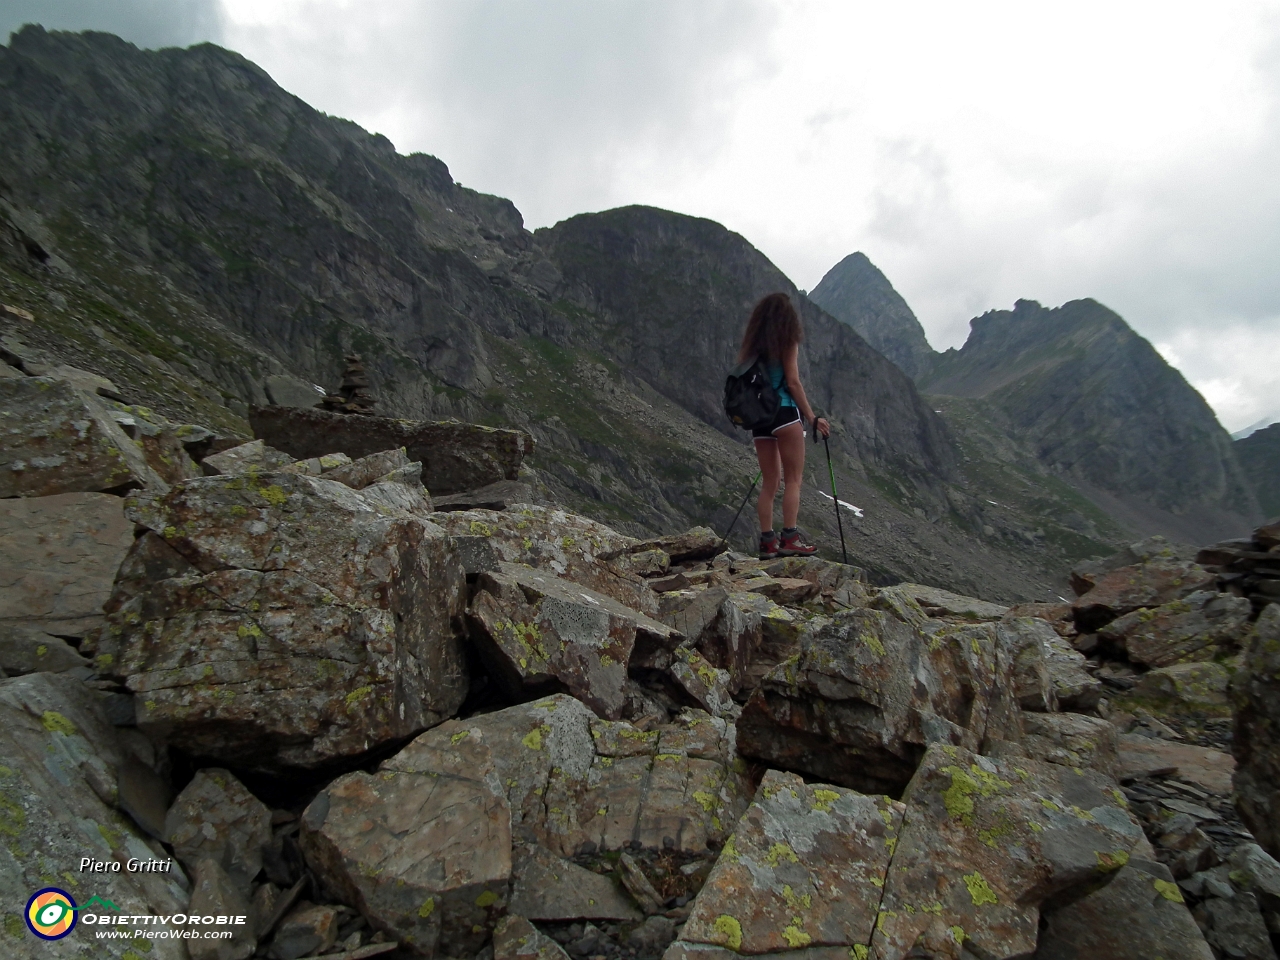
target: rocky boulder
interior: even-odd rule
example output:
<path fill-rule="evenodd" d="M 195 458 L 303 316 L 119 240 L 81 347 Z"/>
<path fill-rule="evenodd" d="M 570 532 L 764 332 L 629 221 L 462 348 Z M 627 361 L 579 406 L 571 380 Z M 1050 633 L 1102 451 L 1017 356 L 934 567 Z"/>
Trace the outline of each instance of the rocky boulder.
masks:
<path fill-rule="evenodd" d="M 1210 960 L 1215 956 L 1185 905 L 1184 898 L 1167 867 L 1156 860 L 1147 845 L 1147 854 L 1131 856 L 1110 882 L 1080 898 L 1066 897 L 1061 903 L 1049 902 L 1044 907 L 1043 927 L 1033 960 Z"/>
<path fill-rule="evenodd" d="M 1014 741 L 1020 736 L 1018 707 L 1012 682 L 1013 653 L 992 624 L 957 625 L 927 619 L 912 600 L 901 613 L 875 609 L 849 610 L 813 622 L 802 635 L 800 651 L 766 675 L 746 705 L 738 724 L 738 748 L 743 755 L 858 790 L 898 793 L 911 778 L 926 747 L 933 742 L 979 748 L 987 737 Z"/>
<path fill-rule="evenodd" d="M 695 527 L 685 532 L 636 542 L 619 552 L 604 557 L 611 560 L 623 556 L 658 551 L 666 555 L 670 564 L 681 564 L 693 561 L 708 560 L 727 549 L 725 542 L 712 530 L 706 527 Z"/>
<path fill-rule="evenodd" d="M 0 624 L 0 668 L 6 676 L 14 676 L 37 672 L 59 672 L 81 668 L 91 668 L 91 664 L 72 646 L 59 637 L 49 635 L 38 629 L 24 625 Z"/>
<path fill-rule="evenodd" d="M 1143 608 L 1124 615 L 1101 628 L 1098 636 L 1126 654 L 1129 661 L 1153 667 L 1162 667 L 1190 660 L 1211 660 L 1217 653 L 1234 651 L 1248 631 L 1252 607 L 1248 599 L 1210 590 L 1202 590 L 1154 608 Z"/>
<path fill-rule="evenodd" d="M 1086 657 L 1060 637 L 1051 624 L 1037 617 L 1004 618 L 996 627 L 1006 644 L 1016 651 L 1014 677 L 1020 702 L 1024 709 L 1043 712 L 1060 709 L 1091 712 L 1102 696 L 1102 683 L 1085 670 Z"/>
<path fill-rule="evenodd" d="M 1241 664 L 1232 681 L 1232 695 L 1235 708 L 1235 728 L 1232 747 L 1238 765 L 1235 776 L 1238 809 L 1241 817 L 1264 849 L 1280 860 L 1280 605 L 1272 604 L 1265 608 L 1257 623 Z"/>
<path fill-rule="evenodd" d="M 534 439 L 526 432 L 457 422 L 432 423 L 370 416 L 355 416 L 319 410 L 279 407 L 251 408 L 249 418 L 256 437 L 300 460 L 335 452 L 342 452 L 355 459 L 385 450 L 405 447 L 410 460 L 423 463 L 423 482 L 433 494 L 445 495 L 475 489 L 501 480 L 517 480 L 521 462 L 534 451 Z"/>
<path fill-rule="evenodd" d="M 903 824 L 904 804 L 882 796 L 866 796 L 837 786 L 805 783 L 799 776 L 769 770 L 697 898 L 680 938 L 688 944 L 706 944 L 725 948 L 724 956 L 779 953 L 813 947 L 840 947 L 846 956 L 865 956 L 877 918 L 892 854 Z"/>
<path fill-rule="evenodd" d="M 468 612 L 473 638 L 490 669 L 512 699 L 522 699 L 556 689 L 570 693 L 607 720 L 646 714 L 646 699 L 628 674 L 637 641 L 655 648 L 675 649 L 679 638 L 672 628 L 624 606 L 610 597 L 566 580 L 519 565 L 502 563 L 499 571 L 480 573 Z"/>
<path fill-rule="evenodd" d="M 245 474 L 251 471 L 262 472 L 271 472 L 290 466 L 296 462 L 294 458 L 265 444 L 262 440 L 252 440 L 207 456 L 201 461 L 204 473 L 211 476 L 222 475 L 231 476 Z"/>
<path fill-rule="evenodd" d="M 165 485 L 148 466 L 140 448 L 131 440 L 97 400 L 83 393 L 67 381 L 42 377 L 0 378 L 0 497 L 41 497 L 74 492 L 122 492 L 144 486 L 160 488 Z"/>
<path fill-rule="evenodd" d="M 80 929 L 62 941 L 37 943 L 24 929 L 17 913 L 33 892 L 49 886 L 62 887 L 83 903 L 91 894 L 113 902 L 124 915 L 169 915 L 187 912 L 189 886 L 179 866 L 165 872 L 78 872 L 84 857 L 91 861 L 170 860 L 160 844 L 150 841 L 118 807 L 120 770 L 131 756 L 103 711 L 99 694 L 78 680 L 45 672 L 0 681 L 0 825 L 5 836 L 0 891 L 10 905 L 12 920 L 0 934 L 5 956 L 83 957 L 87 935 Z M 186 960 L 183 940 L 155 939 L 148 956 L 160 960 Z M 132 945 L 127 939 L 102 948 L 102 956 L 123 957 Z"/>
<path fill-rule="evenodd" d="M 176 798 L 165 818 L 165 840 L 173 847 L 175 855 L 193 874 L 200 860 L 212 859 L 233 883 L 246 897 L 262 866 L 264 849 L 271 841 L 271 815 L 269 809 L 255 797 L 228 771 L 216 768 L 201 769 Z"/>
<path fill-rule="evenodd" d="M 83 636 L 101 627 L 104 619 L 103 605 L 111 595 L 113 578 L 134 541 L 133 524 L 124 517 L 122 498 L 102 493 L 67 493 L 50 496 L 0 500 L 0 597 L 0 625 L 25 625 L 59 636 Z"/>
<path fill-rule="evenodd" d="M 99 668 L 123 680 L 137 695 L 137 722 L 142 731 L 199 755 L 258 769 L 319 766 L 419 732 L 453 715 L 468 691 L 462 643 L 454 631 L 463 609 L 465 580 L 448 535 L 423 519 L 375 506 L 360 492 L 323 478 L 271 473 L 189 480 L 159 500 L 135 501 L 131 512 L 151 532 L 138 540 L 123 566 L 97 652 Z"/>
<path fill-rule="evenodd" d="M 746 805 L 745 786 L 734 762 L 732 725 L 701 714 L 685 714 L 678 722 L 645 731 L 624 722 L 601 721 L 573 697 L 559 696 L 445 724 L 425 733 L 372 774 L 357 772 L 338 778 L 317 796 L 303 816 L 302 844 L 309 864 L 331 892 L 360 909 L 373 925 L 423 953 L 460 956 L 479 949 L 513 897 L 512 872 L 526 854 L 512 845 L 541 846 L 541 858 L 638 848 L 703 853 L 722 844 Z M 515 891 L 528 900 L 528 888 L 518 882 Z"/>
<path fill-rule="evenodd" d="M 978 621 L 999 619 L 1009 612 L 1009 607 L 920 584 L 905 583 L 897 585 L 897 589 L 917 602 L 928 616 L 939 618 Z"/>
<path fill-rule="evenodd" d="M 994 959 L 1028 957 L 1036 950 L 1041 903 L 1052 896 L 1102 883 L 1129 861 L 1131 849 L 1142 839 L 1142 830 L 1126 811 L 1123 796 L 1107 778 L 1053 764 L 993 760 L 957 747 L 938 745 L 929 749 L 903 797 L 907 810 L 889 868 L 870 956 L 891 960 L 918 956 L 957 958 L 967 955 Z"/>
<path fill-rule="evenodd" d="M 1198 591 L 1213 589 L 1216 577 L 1191 560 L 1153 558 L 1142 563 L 1114 569 L 1102 576 L 1092 588 L 1077 598 L 1072 607 L 1078 629 L 1082 632 L 1094 632 L 1119 617 L 1141 608 L 1157 607 L 1188 596 Z"/>
<path fill-rule="evenodd" d="M 1023 718 L 1025 734 L 1019 745 L 1031 758 L 1045 762 L 1057 763 L 1068 767 L 1090 769 L 1112 778 L 1118 777 L 1120 768 L 1118 731 L 1113 724 L 1101 718 L 1069 713 L 1027 713 Z"/>
<path fill-rule="evenodd" d="M 1114 554 L 1106 558 L 1081 562 L 1072 568 L 1069 579 L 1076 596 L 1084 595 L 1109 573 L 1120 568 L 1142 564 L 1150 560 L 1179 561 L 1194 559 L 1198 562 L 1194 549 L 1168 541 L 1165 537 L 1157 535 L 1127 545 Z"/>
<path fill-rule="evenodd" d="M 1129 707 L 1145 709 L 1158 716 L 1166 715 L 1204 718 L 1229 716 L 1231 711 L 1228 695 L 1229 672 L 1222 664 L 1210 662 L 1192 662 L 1153 669 L 1141 675 L 1136 684 L 1128 694 L 1116 697 L 1116 704 L 1122 708 Z"/>
<path fill-rule="evenodd" d="M 521 503 L 506 511 L 474 510 L 435 513 L 429 518 L 451 535 L 488 538 L 500 560 L 534 567 L 583 585 L 611 597 L 625 606 L 650 616 L 659 613 L 656 596 L 640 577 L 620 572 L 603 558 L 624 551 L 634 541 L 597 522 L 557 509 Z"/>

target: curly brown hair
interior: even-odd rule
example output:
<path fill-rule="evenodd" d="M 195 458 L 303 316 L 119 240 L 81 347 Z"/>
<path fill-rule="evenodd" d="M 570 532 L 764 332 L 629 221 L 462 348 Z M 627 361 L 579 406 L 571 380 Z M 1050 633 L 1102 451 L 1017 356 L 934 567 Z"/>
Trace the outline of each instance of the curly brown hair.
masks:
<path fill-rule="evenodd" d="M 758 356 L 770 362 L 780 364 L 789 349 L 803 341 L 803 331 L 800 318 L 790 299 L 785 293 L 775 292 L 765 296 L 754 307 L 746 328 L 738 357 L 739 364 L 754 356 Z"/>

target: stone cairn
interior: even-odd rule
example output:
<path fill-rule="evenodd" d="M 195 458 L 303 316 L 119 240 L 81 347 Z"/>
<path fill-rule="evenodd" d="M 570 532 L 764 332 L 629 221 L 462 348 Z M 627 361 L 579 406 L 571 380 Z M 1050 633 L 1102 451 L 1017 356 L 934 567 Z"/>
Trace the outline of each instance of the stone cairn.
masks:
<path fill-rule="evenodd" d="M 322 403 L 323 408 L 330 411 L 346 414 L 375 415 L 377 399 L 371 388 L 363 363 L 359 355 L 352 354 L 345 357 L 346 364 L 341 385 L 337 394 L 327 394 Z"/>
<path fill-rule="evenodd" d="M 1196 561 L 1209 571 L 1218 574 L 1219 589 L 1237 596 L 1247 597 L 1253 605 L 1255 612 L 1260 612 L 1264 606 L 1280 599 L 1280 517 L 1256 530 L 1252 537 L 1228 540 L 1203 548 L 1196 557 Z"/>

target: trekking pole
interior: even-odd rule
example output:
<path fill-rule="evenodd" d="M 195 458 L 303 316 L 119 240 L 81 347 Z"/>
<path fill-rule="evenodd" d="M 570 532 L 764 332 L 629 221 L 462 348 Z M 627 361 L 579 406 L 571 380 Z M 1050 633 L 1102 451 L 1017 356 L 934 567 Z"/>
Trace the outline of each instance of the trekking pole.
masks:
<path fill-rule="evenodd" d="M 761 479 L 762 473 L 758 471 L 741 504 L 733 520 L 725 534 L 721 539 L 720 544 L 722 546 L 726 543 L 740 516 L 756 485 Z"/>
<path fill-rule="evenodd" d="M 840 513 L 840 507 L 829 446 L 828 438 L 824 436 L 823 441 L 826 451 L 833 501 L 839 533 L 842 551 L 842 559 L 844 563 L 848 564 L 847 554 Z M 815 417 L 814 434 L 814 442 L 818 437 L 819 433 L 816 428 L 816 419 Z"/>

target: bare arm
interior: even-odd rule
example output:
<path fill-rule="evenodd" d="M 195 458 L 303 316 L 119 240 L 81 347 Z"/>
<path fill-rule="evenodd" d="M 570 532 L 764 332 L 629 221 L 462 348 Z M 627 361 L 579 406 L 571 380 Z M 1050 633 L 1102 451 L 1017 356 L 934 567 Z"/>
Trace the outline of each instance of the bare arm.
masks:
<path fill-rule="evenodd" d="M 798 345 L 793 345 L 788 352 L 783 363 L 784 375 L 788 390 L 794 399 L 803 418 L 808 421 L 814 423 L 814 427 L 825 437 L 829 434 L 829 423 L 824 419 L 815 420 L 815 416 L 812 408 L 808 401 L 798 373 Z"/>

